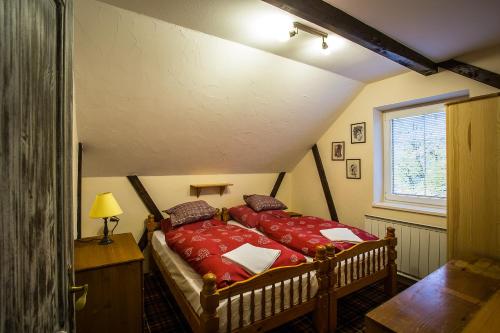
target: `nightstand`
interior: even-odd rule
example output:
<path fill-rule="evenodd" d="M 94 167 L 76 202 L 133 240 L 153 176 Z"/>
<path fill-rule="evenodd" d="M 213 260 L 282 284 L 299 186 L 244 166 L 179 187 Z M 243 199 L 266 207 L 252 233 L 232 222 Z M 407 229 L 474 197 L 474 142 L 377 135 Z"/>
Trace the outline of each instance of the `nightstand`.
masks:
<path fill-rule="evenodd" d="M 76 332 L 142 332 L 143 328 L 143 270 L 142 266 L 144 258 L 131 233 L 113 235 L 110 237 L 114 242 L 108 245 L 98 245 L 101 236 L 75 240 L 74 247 L 74 261 L 75 279 L 77 285 L 89 284 L 86 306 L 80 311 L 76 311 Z"/>
<path fill-rule="evenodd" d="M 289 212 L 285 212 L 290 216 L 288 217 L 300 217 L 304 216 L 300 213 L 288 211 Z"/>

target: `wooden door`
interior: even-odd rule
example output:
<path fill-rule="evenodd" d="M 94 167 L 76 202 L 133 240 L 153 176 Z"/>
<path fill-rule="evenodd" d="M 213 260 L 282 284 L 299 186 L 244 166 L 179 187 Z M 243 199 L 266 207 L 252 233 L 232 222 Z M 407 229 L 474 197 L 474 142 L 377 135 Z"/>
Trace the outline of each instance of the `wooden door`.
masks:
<path fill-rule="evenodd" d="M 72 80 L 71 69 L 72 27 L 72 0 L 8 0 L 0 2 L 0 102 L 2 110 L 0 116 L 0 217 L 0 260 L 0 332 L 52 332 L 72 330 L 72 302 L 68 296 L 68 266 L 72 261 L 72 156 L 71 152 L 72 128 Z"/>
<path fill-rule="evenodd" d="M 477 98 L 449 105 L 447 109 L 447 133 L 448 215 L 448 229 L 449 259 L 469 259 L 479 256 L 500 259 L 500 97 L 495 96 L 484 98 Z"/>

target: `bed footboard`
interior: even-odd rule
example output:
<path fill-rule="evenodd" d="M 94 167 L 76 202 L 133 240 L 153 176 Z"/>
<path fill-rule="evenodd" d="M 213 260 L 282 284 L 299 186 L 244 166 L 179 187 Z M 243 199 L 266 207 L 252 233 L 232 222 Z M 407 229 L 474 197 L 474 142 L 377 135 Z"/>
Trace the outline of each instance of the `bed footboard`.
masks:
<path fill-rule="evenodd" d="M 331 266 L 329 270 L 330 275 L 329 279 L 330 283 L 329 288 L 330 301 L 329 322 L 329 331 L 334 332 L 337 325 L 337 300 L 340 298 L 378 281 L 385 280 L 385 291 L 388 296 L 392 296 L 396 293 L 397 281 L 397 267 L 395 261 L 397 257 L 396 249 L 397 241 L 394 228 L 388 226 L 385 238 L 377 241 L 369 241 L 358 244 L 349 249 L 336 254 L 330 262 Z"/>
<path fill-rule="evenodd" d="M 201 332 L 206 333 L 218 332 L 220 327 L 217 309 L 223 300 L 228 303 L 225 307 L 227 322 L 224 332 L 238 332 L 243 331 L 264 332 L 310 312 L 314 312 L 314 324 L 318 333 L 328 332 L 328 272 L 330 265 L 325 246 L 318 246 L 314 262 L 292 266 L 275 268 L 246 280 L 218 290 L 215 287 L 215 276 L 209 272 L 203 277 L 204 285 L 200 298 L 203 310 L 200 320 Z M 311 289 L 314 271 L 318 284 L 317 294 L 313 295 Z M 249 307 L 244 307 L 244 294 L 250 297 Z M 237 302 L 237 311 L 230 305 Z M 285 286 L 287 282 L 290 286 L 285 293 Z M 238 322 L 234 327 L 233 321 Z"/>

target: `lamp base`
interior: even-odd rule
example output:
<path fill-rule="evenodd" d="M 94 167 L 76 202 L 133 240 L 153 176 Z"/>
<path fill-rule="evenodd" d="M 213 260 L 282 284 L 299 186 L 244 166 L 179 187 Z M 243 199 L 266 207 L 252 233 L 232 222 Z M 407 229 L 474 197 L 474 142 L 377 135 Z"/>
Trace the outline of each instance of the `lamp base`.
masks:
<path fill-rule="evenodd" d="M 104 220 L 104 227 L 103 234 L 104 232 L 104 237 L 100 240 L 99 245 L 107 245 L 113 243 L 113 240 L 108 237 L 108 228 L 107 224 L 108 220 L 108 217 L 105 217 Z"/>
<path fill-rule="evenodd" d="M 100 240 L 98 244 L 101 245 L 107 245 L 113 243 L 113 240 L 107 237 L 107 236 L 105 237 L 104 237 Z"/>

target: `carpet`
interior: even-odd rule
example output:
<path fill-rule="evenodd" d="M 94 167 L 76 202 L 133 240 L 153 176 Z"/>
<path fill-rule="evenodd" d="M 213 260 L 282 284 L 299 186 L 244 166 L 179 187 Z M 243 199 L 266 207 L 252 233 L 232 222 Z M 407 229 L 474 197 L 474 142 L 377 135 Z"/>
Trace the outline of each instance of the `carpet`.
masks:
<path fill-rule="evenodd" d="M 158 333 L 162 332 L 183 333 L 191 333 L 190 327 L 176 303 L 174 298 L 160 273 L 154 273 L 145 275 L 144 282 L 144 333 Z M 388 300 L 384 294 L 383 281 L 364 288 L 339 300 L 338 305 L 338 325 L 337 332 L 344 333 L 355 333 L 364 331 L 364 317 L 367 312 Z M 306 315 L 277 328 L 269 332 L 272 333 L 315 333 L 311 315 Z M 407 288 L 412 283 L 406 280 L 398 281 L 398 288 L 399 292 Z"/>

